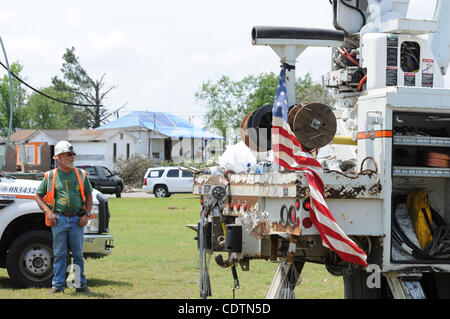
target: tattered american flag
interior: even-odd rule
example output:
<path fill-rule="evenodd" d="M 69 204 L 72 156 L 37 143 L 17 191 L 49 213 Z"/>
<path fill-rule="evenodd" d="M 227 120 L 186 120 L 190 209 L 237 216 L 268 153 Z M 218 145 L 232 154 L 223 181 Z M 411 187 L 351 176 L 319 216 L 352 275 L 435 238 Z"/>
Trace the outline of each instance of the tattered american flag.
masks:
<path fill-rule="evenodd" d="M 285 79 L 285 70 L 283 67 L 280 73 L 279 83 L 273 107 L 272 134 L 272 146 L 275 163 L 289 170 L 300 170 L 304 171 L 308 181 L 310 192 L 311 209 L 310 210 L 310 217 L 313 223 L 319 232 L 324 246 L 337 253 L 343 260 L 357 264 L 367 266 L 366 261 L 367 257 L 363 250 L 358 247 L 343 231 L 339 226 L 330 211 L 324 199 L 324 185 L 319 173 L 323 171 L 321 165 L 314 156 L 305 151 L 296 138 L 289 125 L 288 120 L 288 100 Z"/>

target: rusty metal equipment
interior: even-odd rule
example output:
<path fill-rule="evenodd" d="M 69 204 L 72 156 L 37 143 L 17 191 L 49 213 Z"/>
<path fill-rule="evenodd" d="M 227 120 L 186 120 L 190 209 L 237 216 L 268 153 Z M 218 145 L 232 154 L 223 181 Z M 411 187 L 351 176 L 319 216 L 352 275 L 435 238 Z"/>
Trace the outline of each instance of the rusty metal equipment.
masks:
<path fill-rule="evenodd" d="M 300 144 L 307 149 L 317 149 L 331 143 L 336 133 L 337 126 L 336 122 L 336 118 L 331 108 L 325 104 L 319 103 L 309 103 L 307 104 L 300 105 L 300 107 L 294 106 L 289 113 L 289 117 L 292 118 L 292 124 L 290 123 L 291 128 Z"/>

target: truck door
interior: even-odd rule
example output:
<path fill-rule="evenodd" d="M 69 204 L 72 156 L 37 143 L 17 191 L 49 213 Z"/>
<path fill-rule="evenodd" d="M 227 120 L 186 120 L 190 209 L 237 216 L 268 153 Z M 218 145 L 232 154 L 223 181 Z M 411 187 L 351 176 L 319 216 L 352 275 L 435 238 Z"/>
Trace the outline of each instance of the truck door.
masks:
<path fill-rule="evenodd" d="M 194 191 L 193 190 L 193 177 L 192 173 L 186 171 L 182 171 L 182 175 L 180 179 L 181 181 L 181 188 L 180 192 L 186 192 L 186 193 Z"/>
<path fill-rule="evenodd" d="M 91 184 L 93 187 L 94 188 L 100 191 L 101 185 L 99 177 L 99 175 L 94 167 L 86 166 L 88 167 L 82 167 L 86 172 L 88 175 L 89 180 Z"/>
<path fill-rule="evenodd" d="M 181 171 L 178 169 L 174 169 L 176 168 L 172 169 L 169 169 L 167 172 L 166 179 L 167 177 L 167 185 L 170 193 L 171 192 L 180 192 L 180 189 L 182 189 L 181 185 L 182 185 L 180 176 Z"/>
<path fill-rule="evenodd" d="M 108 168 L 104 167 L 98 167 L 96 168 L 100 171 L 99 175 L 101 176 L 101 180 L 102 188 L 104 192 L 112 192 L 114 191 L 116 186 L 115 185 L 113 180 L 112 179 L 113 175 L 109 170 Z"/>

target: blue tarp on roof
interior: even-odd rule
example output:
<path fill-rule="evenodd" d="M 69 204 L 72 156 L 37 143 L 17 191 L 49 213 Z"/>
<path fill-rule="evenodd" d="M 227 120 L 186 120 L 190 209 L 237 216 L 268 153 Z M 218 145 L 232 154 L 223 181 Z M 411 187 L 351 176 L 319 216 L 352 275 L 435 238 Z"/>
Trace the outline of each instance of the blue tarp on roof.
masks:
<path fill-rule="evenodd" d="M 193 138 L 216 139 L 224 139 L 222 136 L 209 132 L 202 128 L 196 126 L 191 123 L 172 114 L 164 112 L 156 112 L 134 111 L 114 121 L 99 127 L 98 129 L 127 128 L 128 127 L 143 127 L 152 130 L 154 130 L 164 135 L 174 138 Z"/>

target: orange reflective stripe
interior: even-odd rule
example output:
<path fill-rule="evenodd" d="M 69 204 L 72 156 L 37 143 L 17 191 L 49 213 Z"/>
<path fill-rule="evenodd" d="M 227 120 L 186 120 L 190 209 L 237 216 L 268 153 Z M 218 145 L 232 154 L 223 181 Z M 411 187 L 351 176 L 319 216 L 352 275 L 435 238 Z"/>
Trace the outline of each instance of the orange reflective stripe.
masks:
<path fill-rule="evenodd" d="M 33 199 L 36 197 L 32 195 L 16 195 L 14 196 L 18 199 Z"/>
<path fill-rule="evenodd" d="M 44 199 L 45 203 L 52 209 L 53 212 L 54 208 L 54 204 L 55 198 L 54 194 L 55 184 L 57 172 L 57 167 L 53 170 L 45 173 L 45 177 L 47 180 L 47 192 L 43 199 Z M 45 225 L 50 226 L 51 226 L 50 222 L 48 219 L 47 215 L 45 213 Z"/>
<path fill-rule="evenodd" d="M 367 132 L 360 132 L 357 134 L 357 138 L 359 139 L 376 138 L 388 137 L 388 138 L 393 136 L 392 130 L 377 130 L 379 131 Z"/>
<path fill-rule="evenodd" d="M 57 170 L 59 170 L 57 168 L 52 171 L 47 172 L 45 173 L 45 177 L 47 180 L 47 192 L 45 196 L 44 195 L 44 200 L 47 204 L 52 206 L 51 208 L 53 209 L 55 197 L 54 198 L 54 193 Z"/>
<path fill-rule="evenodd" d="M 84 186 L 84 182 L 82 181 L 78 171 L 79 170 L 74 167 L 75 172 L 80 186 L 80 190 L 82 202 L 86 201 L 85 200 Z M 83 175 L 85 178 L 85 173 L 83 170 Z"/>
<path fill-rule="evenodd" d="M 51 192 L 52 204 L 54 208 L 55 196 L 55 186 L 57 174 L 58 169 L 56 168 L 53 173 L 52 180 Z"/>

